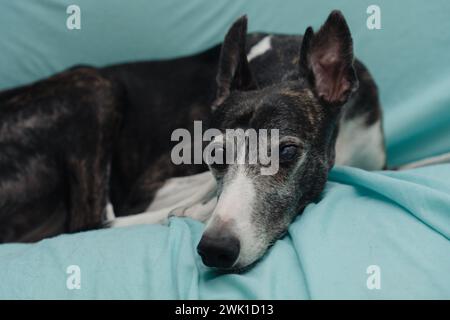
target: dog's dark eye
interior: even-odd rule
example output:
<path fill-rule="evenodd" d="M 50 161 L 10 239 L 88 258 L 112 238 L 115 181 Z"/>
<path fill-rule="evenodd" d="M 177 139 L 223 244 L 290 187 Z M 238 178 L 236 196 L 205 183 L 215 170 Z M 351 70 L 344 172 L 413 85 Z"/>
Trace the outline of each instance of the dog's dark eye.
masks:
<path fill-rule="evenodd" d="M 295 145 L 285 145 L 281 147 L 279 153 L 280 161 L 284 162 L 293 161 L 297 154 L 297 146 Z"/>

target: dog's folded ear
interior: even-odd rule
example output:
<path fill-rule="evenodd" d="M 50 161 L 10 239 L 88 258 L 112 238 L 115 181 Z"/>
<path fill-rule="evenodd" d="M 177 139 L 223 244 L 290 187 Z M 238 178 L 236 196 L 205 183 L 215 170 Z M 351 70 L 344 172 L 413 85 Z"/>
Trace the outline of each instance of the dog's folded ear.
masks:
<path fill-rule="evenodd" d="M 217 77 L 216 79 L 217 85 L 217 91 L 216 100 L 213 107 L 221 104 L 228 96 L 232 90 L 251 90 L 257 88 L 250 70 L 246 54 L 247 19 L 248 18 L 244 15 L 234 22 L 228 31 L 222 45 Z"/>
<path fill-rule="evenodd" d="M 300 54 L 300 74 L 306 77 L 313 88 L 318 98 L 325 104 L 337 106 L 342 105 L 347 101 L 351 93 L 357 89 L 358 83 L 353 65 L 354 58 L 353 53 L 353 45 L 350 31 L 345 19 L 340 11 L 332 11 L 324 24 L 316 34 L 311 27 L 307 28 L 303 38 Z"/>

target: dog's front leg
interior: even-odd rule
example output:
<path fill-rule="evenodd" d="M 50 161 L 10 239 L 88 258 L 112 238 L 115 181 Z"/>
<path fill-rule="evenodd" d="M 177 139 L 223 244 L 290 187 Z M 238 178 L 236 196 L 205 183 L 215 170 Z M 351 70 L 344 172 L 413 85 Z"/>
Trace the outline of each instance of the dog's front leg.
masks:
<path fill-rule="evenodd" d="M 204 222 L 209 219 L 216 205 L 217 200 L 216 195 L 216 182 L 209 171 L 204 173 L 188 177 L 170 179 L 166 183 L 157 193 L 153 202 L 149 207 L 149 211 L 139 214 L 117 218 L 105 224 L 110 227 L 120 227 L 141 224 L 166 224 L 169 217 L 175 216 L 182 217 L 187 217 Z M 180 195 L 184 196 L 180 200 Z"/>
<path fill-rule="evenodd" d="M 167 224 L 170 213 L 170 209 L 161 209 L 159 210 L 146 212 L 138 214 L 127 216 L 114 218 L 114 219 L 106 222 L 104 226 L 114 228 L 119 227 L 124 227 L 133 225 L 148 224 Z"/>
<path fill-rule="evenodd" d="M 116 218 L 110 221 L 106 222 L 105 226 L 110 227 L 124 227 L 133 225 L 148 224 L 167 224 L 169 218 L 173 216 L 182 217 L 188 217 L 205 223 L 210 217 L 215 207 L 217 202 L 216 198 L 212 198 L 206 203 L 199 203 L 189 207 L 180 207 L 173 209 L 162 209 L 129 216 L 121 217 Z"/>

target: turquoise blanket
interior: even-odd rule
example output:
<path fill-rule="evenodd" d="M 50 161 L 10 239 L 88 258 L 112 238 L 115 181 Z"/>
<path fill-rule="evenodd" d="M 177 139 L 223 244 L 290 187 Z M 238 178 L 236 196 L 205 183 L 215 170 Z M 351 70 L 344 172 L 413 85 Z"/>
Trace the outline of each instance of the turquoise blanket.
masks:
<path fill-rule="evenodd" d="M 358 299 L 425 298 L 450 299 L 450 165 L 439 165 L 403 172 L 367 172 L 352 168 L 338 167 L 333 170 L 321 200 L 308 206 L 303 214 L 291 226 L 287 235 L 275 244 L 261 262 L 248 272 L 241 274 L 218 274 L 204 267 L 195 251 L 204 225 L 188 219 L 172 218 L 169 226 L 141 226 L 60 236 L 31 245 L 13 244 L 0 246 L 0 298 L 60 298 L 75 299 L 98 298 L 199 298 L 203 299 L 266 298 L 306 299 L 311 298 L 354 298 Z M 102 65 L 116 62 L 178 56 L 196 52 L 220 41 L 231 21 L 243 13 L 249 14 L 249 29 L 288 33 L 302 33 L 310 23 L 317 28 L 332 8 L 340 8 L 347 18 L 354 37 L 356 55 L 367 64 L 379 85 L 384 112 L 389 164 L 395 165 L 450 151 L 450 65 L 447 60 L 450 49 L 450 2 L 445 0 L 426 2 L 421 0 L 401 1 L 378 0 L 381 11 L 381 30 L 369 30 L 366 25 L 368 0 L 344 0 L 332 2 L 325 0 L 286 0 L 281 3 L 265 0 L 237 1 L 218 0 L 128 1 L 126 5 L 121 0 L 75 1 L 81 8 L 81 30 L 67 30 L 66 25 L 68 0 L 22 1 L 0 0 L 0 88 L 7 88 L 34 80 L 79 63 Z"/>
<path fill-rule="evenodd" d="M 195 250 L 202 232 L 203 224 L 187 218 L 171 218 L 169 226 L 152 225 L 96 231 L 73 235 L 65 235 L 32 245 L 3 245 L 0 251 L 0 298 L 127 299 L 311 299 L 382 299 L 405 298 L 409 299 L 450 298 L 450 165 L 441 165 L 404 172 L 366 172 L 358 169 L 342 167 L 334 169 L 321 201 L 308 206 L 303 214 L 291 226 L 287 235 L 273 246 L 263 260 L 248 272 L 241 274 L 219 274 L 203 266 Z M 71 277 L 75 274 L 68 268 L 74 265 L 79 267 L 79 289 L 74 289 Z M 373 287 L 371 268 L 377 268 L 379 279 L 379 289 Z"/>

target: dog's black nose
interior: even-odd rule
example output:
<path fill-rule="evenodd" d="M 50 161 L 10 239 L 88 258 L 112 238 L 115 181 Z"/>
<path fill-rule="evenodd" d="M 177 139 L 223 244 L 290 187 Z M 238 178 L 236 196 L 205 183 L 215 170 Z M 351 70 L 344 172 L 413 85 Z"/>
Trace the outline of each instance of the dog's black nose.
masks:
<path fill-rule="evenodd" d="M 197 250 L 202 259 L 203 262 L 206 266 L 220 268 L 228 268 L 232 266 L 237 259 L 239 255 L 240 249 L 240 243 L 238 239 L 233 235 L 221 236 L 210 236 L 205 234 L 202 237 L 200 242 L 197 247 Z"/>

